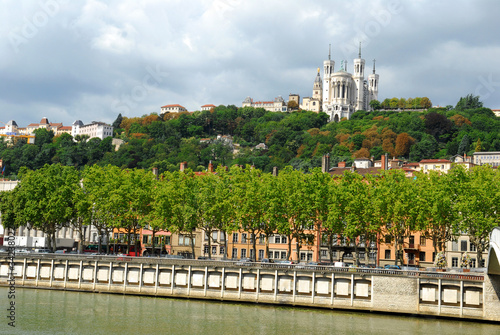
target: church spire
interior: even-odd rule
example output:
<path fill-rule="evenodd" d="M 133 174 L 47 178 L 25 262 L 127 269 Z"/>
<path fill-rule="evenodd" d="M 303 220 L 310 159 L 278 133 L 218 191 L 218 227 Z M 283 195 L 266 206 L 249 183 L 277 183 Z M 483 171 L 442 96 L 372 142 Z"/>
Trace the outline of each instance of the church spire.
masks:
<path fill-rule="evenodd" d="M 328 60 L 331 60 L 331 44 L 329 44 L 329 51 Z"/>
<path fill-rule="evenodd" d="M 375 64 L 376 60 L 374 58 L 373 60 L 373 74 L 375 74 Z"/>
<path fill-rule="evenodd" d="M 359 49 L 358 58 L 362 59 L 361 58 L 361 40 L 359 43 Z"/>

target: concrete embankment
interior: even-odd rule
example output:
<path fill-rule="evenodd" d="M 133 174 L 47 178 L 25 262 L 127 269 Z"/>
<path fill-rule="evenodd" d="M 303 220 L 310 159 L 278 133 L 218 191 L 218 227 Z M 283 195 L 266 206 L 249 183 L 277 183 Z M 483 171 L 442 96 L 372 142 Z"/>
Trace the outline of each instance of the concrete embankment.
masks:
<path fill-rule="evenodd" d="M 41 255 L 29 254 L 12 259 L 0 254 L 0 285 L 8 286 L 11 268 L 15 275 L 15 285 L 18 287 L 117 293 L 141 295 L 223 300 L 319 307 L 414 314 L 494 321 L 500 321 L 500 278 L 483 274 L 388 270 L 381 269 L 313 267 L 278 264 L 241 264 L 234 262 L 179 260 L 152 258 L 64 255 Z"/>

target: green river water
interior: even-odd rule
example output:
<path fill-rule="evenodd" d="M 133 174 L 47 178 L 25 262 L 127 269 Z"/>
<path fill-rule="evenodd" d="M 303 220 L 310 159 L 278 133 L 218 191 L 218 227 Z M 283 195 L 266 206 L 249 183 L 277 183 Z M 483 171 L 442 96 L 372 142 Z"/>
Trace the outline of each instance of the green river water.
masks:
<path fill-rule="evenodd" d="M 0 334 L 219 334 L 357 334 L 471 334 L 475 335 L 488 334 L 500 335 L 500 325 L 484 323 L 428 318 L 386 315 L 370 313 L 358 313 L 318 309 L 311 309 L 263 305 L 147 297 L 62 291 L 25 289 L 17 288 L 15 299 L 15 328 L 9 326 L 7 317 L 9 305 L 8 288 L 0 287 L 0 305 L 3 312 Z"/>

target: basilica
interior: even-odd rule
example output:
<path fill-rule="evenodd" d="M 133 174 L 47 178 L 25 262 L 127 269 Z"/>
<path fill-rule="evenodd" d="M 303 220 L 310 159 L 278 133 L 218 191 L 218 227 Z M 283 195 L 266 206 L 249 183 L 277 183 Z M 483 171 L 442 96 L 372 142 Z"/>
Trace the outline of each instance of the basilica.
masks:
<path fill-rule="evenodd" d="M 361 56 L 361 45 L 360 45 L 358 57 L 353 62 L 353 73 L 349 73 L 347 69 L 347 61 L 341 61 L 341 65 L 339 70 L 335 72 L 335 61 L 331 59 L 331 52 L 329 52 L 328 60 L 325 60 L 323 64 L 323 80 L 321 77 L 319 67 L 313 86 L 313 92 L 312 97 L 304 97 L 300 108 L 317 112 L 322 111 L 329 115 L 331 121 L 337 122 L 344 118 L 349 119 L 354 112 L 358 110 L 370 110 L 369 103 L 373 100 L 378 100 L 378 91 L 379 75 L 375 73 L 375 59 L 373 65 L 373 72 L 365 78 L 365 61 Z"/>

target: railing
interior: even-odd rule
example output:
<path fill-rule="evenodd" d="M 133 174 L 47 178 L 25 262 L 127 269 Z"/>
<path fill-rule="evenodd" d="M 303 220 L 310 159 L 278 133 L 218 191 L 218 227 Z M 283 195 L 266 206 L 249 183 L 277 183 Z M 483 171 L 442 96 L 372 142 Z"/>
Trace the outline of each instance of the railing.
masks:
<path fill-rule="evenodd" d="M 59 260 L 90 261 L 115 262 L 126 262 L 130 264 L 154 264 L 196 266 L 206 266 L 221 267 L 275 269 L 324 272 L 339 273 L 348 273 L 370 275 L 376 275 L 408 277 L 433 278 L 475 281 L 484 281 L 484 275 L 470 273 L 466 274 L 458 273 L 449 273 L 414 270 L 399 270 L 376 268 L 346 267 L 339 267 L 319 265 L 310 265 L 302 263 L 296 264 L 268 263 L 263 263 L 246 261 L 226 260 L 205 260 L 183 259 L 172 259 L 160 257 L 141 257 L 94 255 L 57 254 L 24 254 L 22 255 L 16 255 L 16 259 L 25 258 L 29 260 L 50 260 L 55 259 Z M 7 260 L 7 253 L 0 253 L 0 262 Z"/>

